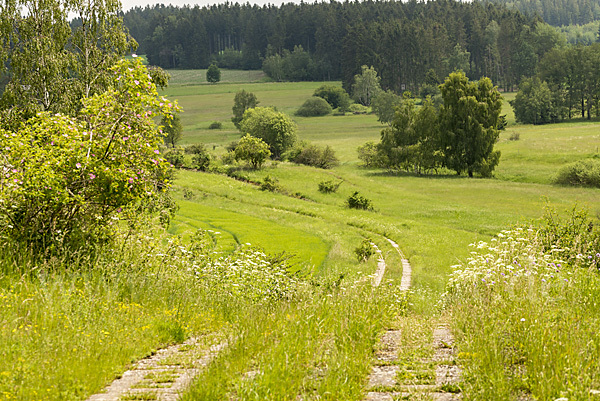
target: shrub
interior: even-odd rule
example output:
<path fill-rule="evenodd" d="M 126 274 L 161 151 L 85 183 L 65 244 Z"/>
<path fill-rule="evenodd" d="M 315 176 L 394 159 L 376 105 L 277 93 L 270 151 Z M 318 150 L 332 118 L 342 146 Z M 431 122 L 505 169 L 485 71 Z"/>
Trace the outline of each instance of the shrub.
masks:
<path fill-rule="evenodd" d="M 377 143 L 370 141 L 362 145 L 357 148 L 358 157 L 363 163 L 361 164 L 365 167 L 381 167 L 385 165 L 384 156 L 379 152 L 379 148 Z"/>
<path fill-rule="evenodd" d="M 512 141 L 518 141 L 520 138 L 520 134 L 518 133 L 513 133 L 509 136 L 509 140 Z"/>
<path fill-rule="evenodd" d="M 191 145 L 186 147 L 185 148 L 184 150 L 186 154 L 199 154 L 207 152 L 207 150 L 204 144 L 200 143 L 200 144 Z"/>
<path fill-rule="evenodd" d="M 561 185 L 593 187 L 600 188 L 600 160 L 589 159 L 587 160 L 583 160 L 568 164 L 561 168 L 558 173 L 555 182 Z"/>
<path fill-rule="evenodd" d="M 234 152 L 235 157 L 235 161 L 242 160 L 249 162 L 254 169 L 259 169 L 262 165 L 269 157 L 271 154 L 269 147 L 262 139 L 254 137 L 248 134 L 239 140 L 239 142 Z"/>
<path fill-rule="evenodd" d="M 262 183 L 260 185 L 260 189 L 264 191 L 277 192 L 280 188 L 280 186 L 278 182 L 277 178 L 267 175 L 264 179 Z"/>
<path fill-rule="evenodd" d="M 333 180 L 326 180 L 328 181 L 323 181 L 318 184 L 318 190 L 323 193 L 327 194 L 330 193 L 334 193 L 336 192 L 343 181 L 337 182 Z"/>
<path fill-rule="evenodd" d="M 233 151 L 228 151 L 220 157 L 223 164 L 228 165 L 234 164 L 235 160 L 235 152 Z"/>
<path fill-rule="evenodd" d="M 348 197 L 347 201 L 347 205 L 349 208 L 367 210 L 373 210 L 372 201 L 361 195 L 356 190 L 352 195 Z"/>
<path fill-rule="evenodd" d="M 206 74 L 206 78 L 207 82 L 214 83 L 218 83 L 221 79 L 221 72 L 219 68 L 214 64 L 211 64 L 208 68 Z"/>
<path fill-rule="evenodd" d="M 351 101 L 350 97 L 346 91 L 342 88 L 337 86 L 331 85 L 323 85 L 315 91 L 313 95 L 324 99 L 330 105 L 332 109 L 339 109 L 340 112 L 345 112 L 350 105 Z"/>
<path fill-rule="evenodd" d="M 375 253 L 372 241 L 370 238 L 365 238 L 362 242 L 359 247 L 357 247 L 354 251 L 358 261 L 363 263 L 368 261 L 371 256 Z"/>
<path fill-rule="evenodd" d="M 78 119 L 57 114 L 41 113 L 24 123 L 16 134 L 0 130 L 0 234 L 1 241 L 18 242 L 41 251 L 61 250 L 71 247 L 92 246 L 113 236 L 112 225 L 116 224 L 120 216 L 131 216 L 131 221 L 137 220 L 139 205 L 152 205 L 157 208 L 169 187 L 170 166 L 160 155 L 159 146 L 163 141 L 153 116 L 169 115 L 178 107 L 160 97 L 145 68 L 139 59 L 118 62 L 111 70 L 114 81 L 106 92 L 83 99 L 83 108 Z"/>
<path fill-rule="evenodd" d="M 303 144 L 300 146 L 293 150 L 290 154 L 290 160 L 296 163 L 326 169 L 336 166 L 339 162 L 332 148 L 328 146 L 322 148 L 313 144 Z"/>
<path fill-rule="evenodd" d="M 218 129 L 222 129 L 222 123 L 220 122 L 214 121 L 216 122 L 212 122 L 209 126 L 208 129 L 213 130 Z"/>
<path fill-rule="evenodd" d="M 313 96 L 305 101 L 305 102 L 296 112 L 296 116 L 309 117 L 323 116 L 331 113 L 332 108 L 327 101 L 319 97 Z"/>
<path fill-rule="evenodd" d="M 201 171 L 207 171 L 209 168 L 211 160 L 211 156 L 208 152 L 204 152 L 202 153 L 198 153 L 193 155 L 192 160 L 192 167 Z"/>
<path fill-rule="evenodd" d="M 183 166 L 184 162 L 184 154 L 178 149 L 171 149 L 164 154 L 164 158 L 173 166 L 177 168 L 179 168 Z"/>
<path fill-rule="evenodd" d="M 296 140 L 296 135 L 297 125 L 285 114 L 277 111 L 272 108 L 256 107 L 245 111 L 240 125 L 240 129 L 243 133 L 248 134 L 261 139 L 269 145 L 273 158 L 277 159 L 287 150 L 293 146 Z"/>
<path fill-rule="evenodd" d="M 354 114 L 367 114 L 368 110 L 368 107 L 357 103 L 354 103 L 349 106 L 348 111 L 352 112 Z"/>

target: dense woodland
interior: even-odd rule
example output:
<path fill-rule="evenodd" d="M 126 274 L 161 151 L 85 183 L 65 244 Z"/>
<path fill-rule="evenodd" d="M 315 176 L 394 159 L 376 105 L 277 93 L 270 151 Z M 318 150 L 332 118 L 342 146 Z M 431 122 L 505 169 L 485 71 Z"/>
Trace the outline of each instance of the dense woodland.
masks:
<path fill-rule="evenodd" d="M 555 26 L 563 26 L 575 24 L 579 25 L 583 25 L 600 19 L 600 1 L 596 0 L 498 0 L 489 0 L 490 2 L 505 5 L 510 8 L 514 8 L 527 15 L 533 16 L 536 15 L 540 17 L 549 24 Z"/>
<path fill-rule="evenodd" d="M 183 8 L 158 6 L 132 9 L 124 15 L 124 22 L 140 45 L 139 52 L 147 54 L 150 63 L 166 68 L 206 68 L 213 60 L 227 68 L 260 69 L 266 61 L 277 67 L 278 58 L 283 69 L 285 59 L 295 72 L 294 77 L 275 75 L 275 79 L 314 80 L 341 80 L 347 90 L 362 65 L 373 65 L 380 75 L 382 87 L 399 92 L 406 90 L 417 91 L 424 82 L 427 71 L 432 69 L 440 79 L 455 69 L 463 69 L 472 80 L 486 75 L 506 90 L 514 88 L 522 76 L 532 76 L 540 58 L 562 40 L 555 30 L 536 17 L 531 17 L 500 5 L 439 0 L 425 3 L 412 1 L 406 3 L 387 1 L 307 3 L 263 7 L 228 3 L 205 7 Z"/>

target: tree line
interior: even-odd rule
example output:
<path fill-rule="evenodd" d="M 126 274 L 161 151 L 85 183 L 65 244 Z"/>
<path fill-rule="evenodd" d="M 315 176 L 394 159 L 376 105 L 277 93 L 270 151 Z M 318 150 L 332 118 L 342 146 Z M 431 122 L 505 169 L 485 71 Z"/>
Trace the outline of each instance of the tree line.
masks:
<path fill-rule="evenodd" d="M 600 42 L 589 46 L 582 45 L 557 48 L 546 54 L 539 64 L 536 74 L 531 78 L 525 79 L 520 85 L 516 98 L 511 103 L 515 111 L 515 116 L 518 122 L 537 124 L 550 123 L 577 117 L 591 119 L 592 115 L 600 115 L 600 51 Z"/>
<path fill-rule="evenodd" d="M 595 21 L 600 20 L 600 2 L 597 0 L 538 0 L 534 1 L 524 0 L 484 0 L 497 4 L 501 4 L 516 9 L 525 14 L 531 16 L 540 16 L 544 21 L 553 26 L 582 25 Z"/>
<path fill-rule="evenodd" d="M 158 5 L 153 7 L 135 8 L 124 14 L 124 22 L 140 45 L 139 52 L 147 55 L 149 63 L 166 68 L 204 68 L 216 61 L 221 68 L 264 69 L 275 79 L 302 80 L 342 80 L 345 89 L 349 90 L 354 76 L 359 73 L 362 65 L 373 66 L 380 73 L 382 88 L 400 92 L 406 90 L 417 91 L 425 79 L 425 73 L 431 68 L 438 77 L 444 77 L 456 69 L 461 69 L 473 80 L 487 75 L 497 84 L 509 90 L 517 84 L 522 76 L 531 76 L 540 58 L 561 40 L 557 32 L 539 20 L 499 5 L 441 0 L 422 2 L 412 1 L 405 2 L 380 1 L 307 3 L 259 6 L 247 4 L 229 3 L 200 7 L 178 7 Z"/>

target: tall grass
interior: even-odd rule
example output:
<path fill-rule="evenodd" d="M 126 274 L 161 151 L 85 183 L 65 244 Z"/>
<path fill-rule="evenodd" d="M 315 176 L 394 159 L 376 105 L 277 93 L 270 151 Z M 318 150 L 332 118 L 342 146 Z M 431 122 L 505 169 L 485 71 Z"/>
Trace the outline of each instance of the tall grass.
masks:
<path fill-rule="evenodd" d="M 162 246 L 159 238 L 140 235 L 109 249 L 102 250 L 96 257 L 68 258 L 33 262 L 14 256 L 20 253 L 9 245 L 5 246 L 0 257 L 0 374 L 0 398 L 8 400 L 79 400 L 100 389 L 123 372 L 129 364 L 168 344 L 180 342 L 191 335 L 219 330 L 223 324 L 223 318 L 215 313 L 205 290 L 191 282 L 188 273 L 177 268 L 167 253 L 173 251 L 174 244 Z"/>
<path fill-rule="evenodd" d="M 600 392 L 600 362 L 597 357 L 600 353 L 600 297 L 600 253 L 594 248 L 580 254 L 575 243 L 551 246 L 545 242 L 540 230 L 531 227 L 504 231 L 489 243 L 481 242 L 475 245 L 471 258 L 452 275 L 447 299 L 453 314 L 455 332 L 458 336 L 459 356 L 464 367 L 464 397 L 471 400 L 514 400 L 522 397 L 547 400 L 562 398 L 576 400 L 589 399 Z M 577 236 L 587 235 L 584 231 Z"/>

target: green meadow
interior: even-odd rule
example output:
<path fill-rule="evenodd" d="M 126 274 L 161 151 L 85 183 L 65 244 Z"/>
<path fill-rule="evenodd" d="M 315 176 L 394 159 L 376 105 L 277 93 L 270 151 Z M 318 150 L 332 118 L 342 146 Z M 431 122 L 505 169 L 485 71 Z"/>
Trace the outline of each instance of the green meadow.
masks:
<path fill-rule="evenodd" d="M 330 249 L 353 248 L 361 235 L 385 235 L 398 243 L 414 265 L 416 285 L 439 292 L 443 290 L 450 266 L 468 254 L 467 245 L 475 240 L 488 238 L 512 224 L 527 222 L 540 217 L 547 205 L 562 211 L 576 204 L 589 209 L 594 214 L 600 211 L 599 189 L 565 188 L 551 184 L 552 178 L 561 165 L 580 159 L 594 157 L 600 144 L 600 123 L 582 121 L 543 126 L 516 125 L 509 103 L 504 101 L 504 111 L 509 122 L 497 145 L 503 156 L 493 179 L 471 179 L 451 174 L 423 176 L 362 168 L 356 152 L 357 147 L 368 141 L 378 141 L 383 126 L 373 114 L 307 118 L 295 117 L 299 139 L 333 147 L 341 165 L 331 170 L 321 170 L 285 162 L 275 162 L 260 171 L 248 171 L 247 175 L 254 181 L 261 181 L 267 174 L 276 177 L 288 193 L 300 193 L 310 200 L 299 200 L 282 194 L 264 193 L 251 184 L 237 182 L 224 176 L 184 171 L 179 172 L 175 188 L 191 190 L 199 194 L 193 201 L 182 204 L 177 219 L 194 225 L 189 209 L 210 206 L 211 213 L 243 213 L 271 221 L 280 226 L 290 226 L 319 237 Z M 322 83 L 227 82 L 211 85 L 203 83 L 179 85 L 173 73 L 173 85 L 164 92 L 170 98 L 177 99 L 183 108 L 184 143 L 204 143 L 217 154 L 222 154 L 226 145 L 241 136 L 229 120 L 235 93 L 242 89 L 255 93 L 261 105 L 271 105 L 291 115 Z M 345 200 L 354 190 L 373 200 L 376 212 L 355 212 L 344 207 Z M 317 184 L 327 178 L 344 181 L 337 193 L 325 195 L 318 192 Z M 280 239 L 276 236 L 253 241 L 272 251 L 280 251 Z M 354 231 L 357 238 L 332 242 L 332 231 L 343 237 Z M 220 130 L 208 130 L 208 123 L 221 120 L 224 128 Z M 245 236 L 252 231 L 255 223 L 248 221 L 240 232 Z M 289 243 L 290 253 L 301 254 L 300 249 Z M 323 262 L 324 272 L 332 262 L 327 257 Z M 262 223 L 257 223 L 255 231 L 260 236 Z M 206 223 L 210 217 L 208 212 L 201 220 Z M 512 134 L 518 134 L 519 140 L 509 139 Z M 514 94 L 505 94 L 506 100 L 514 98 Z M 324 222 L 327 227 L 325 231 L 319 226 Z"/>
<path fill-rule="evenodd" d="M 503 153 L 493 179 L 469 178 L 445 172 L 426 176 L 361 167 L 356 148 L 368 141 L 378 141 L 383 127 L 373 114 L 301 118 L 292 115 L 322 82 L 269 83 L 260 71 L 222 71 L 222 83 L 207 84 L 204 71 L 176 71 L 163 94 L 182 105 L 183 145 L 204 143 L 218 165 L 227 145 L 241 137 L 230 120 L 235 93 L 242 89 L 255 93 L 262 106 L 272 106 L 291 115 L 298 125 L 298 139 L 333 148 L 341 164 L 329 171 L 282 161 L 268 161 L 260 171 L 238 166 L 244 182 L 221 174 L 179 169 L 172 190 L 178 209 L 165 231 L 152 220 L 141 220 L 133 227 L 119 226 L 114 242 L 87 254 L 69 254 L 44 260 L 13 244 L 0 248 L 0 400 L 82 400 L 99 391 L 142 358 L 159 349 L 195 336 L 203 348 L 226 340 L 227 346 L 204 368 L 182 400 L 364 400 L 379 334 L 387 329 L 400 327 L 410 346 L 401 351 L 403 360 L 415 360 L 430 345 L 431 331 L 439 319 L 449 321 L 457 339 L 458 361 L 464 368 L 463 399 L 584 399 L 600 388 L 598 305 L 598 275 L 593 272 L 595 254 L 588 249 L 577 260 L 587 266 L 547 285 L 552 275 L 520 276 L 497 292 L 494 287 L 460 284 L 472 276 L 455 274 L 456 265 L 466 264 L 475 251 L 469 244 L 491 241 L 497 233 L 519 224 L 537 223 L 548 207 L 565 217 L 574 206 L 587 210 L 595 225 L 600 214 L 600 189 L 561 187 L 551 183 L 559 167 L 577 160 L 598 157 L 600 122 L 576 121 L 544 126 L 518 125 L 508 103 L 504 103 L 508 124 L 496 146 Z M 514 241 L 532 241 L 525 258 L 514 249 L 493 259 L 498 266 L 542 260 L 561 265 L 560 255 L 543 255 L 537 242 L 518 231 L 501 245 L 509 248 Z M 377 255 L 360 262 L 354 252 L 367 238 L 377 245 L 388 266 L 381 287 L 373 288 L 370 281 L 377 268 Z M 372 201 L 375 210 L 350 210 L 345 203 L 355 190 Z M 399 290 L 403 254 L 413 267 L 412 289 L 406 293 Z M 341 183 L 336 193 L 319 193 L 318 183 L 330 180 Z M 278 181 L 279 191 L 262 191 L 259 185 L 268 175 Z M 484 255 L 477 260 L 485 266 L 472 277 L 489 278 Z M 121 399 L 156 399 L 150 393 Z M 222 122 L 222 129 L 208 129 L 212 122 Z M 402 254 L 392 247 L 388 239 L 399 244 Z"/>

